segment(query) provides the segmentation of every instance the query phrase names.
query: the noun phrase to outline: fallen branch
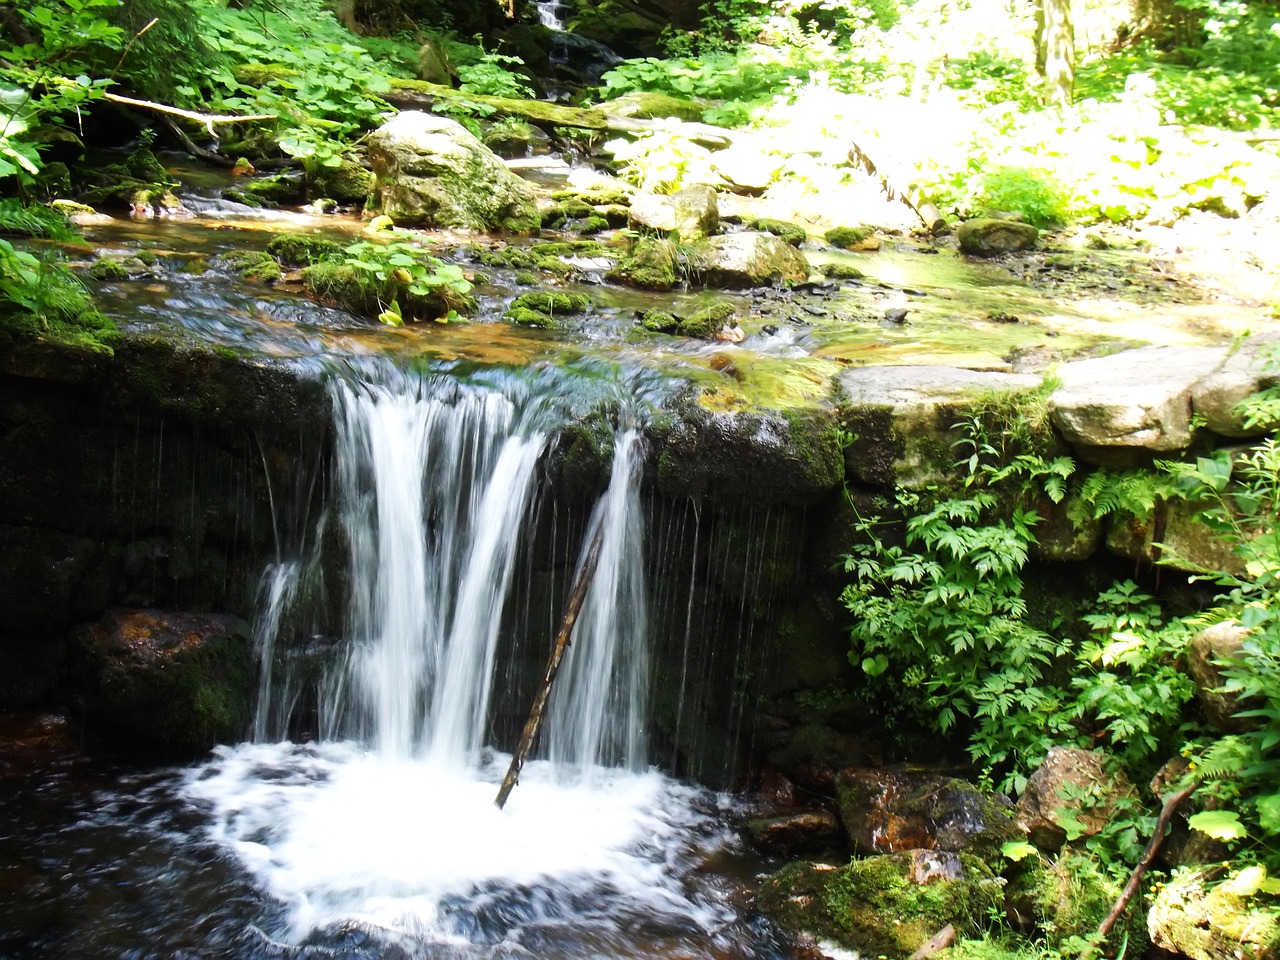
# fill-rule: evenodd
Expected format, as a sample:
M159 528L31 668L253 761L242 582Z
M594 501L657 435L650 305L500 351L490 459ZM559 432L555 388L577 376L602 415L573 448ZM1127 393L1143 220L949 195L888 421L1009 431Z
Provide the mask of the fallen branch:
M230 169L235 166L235 160L204 148L194 143L175 121L167 116L163 116L162 121L170 131L179 141L187 153L203 161Z
M867 175L878 179L882 193L891 201L900 201L915 214L930 233L936 233L945 225L945 221L937 207L929 201L913 196L915 192L914 188L901 189L887 174L879 172L877 166L857 143L852 143L848 155L849 162L856 168L862 169Z
M947 924L910 956L907 960L922 960L954 944L957 936L956 928L951 924Z
M602 521L597 527L585 557L579 570L565 612L542 682L519 742L495 800L496 807L502 809L516 783L527 755L536 738L548 700L551 688L557 674L573 629L598 565L603 539L604 525Z
M278 119L277 115L226 115L204 114L150 101L142 100L104 91L102 95L106 100L128 106L155 111L160 113L179 117L203 124L211 137L217 138L214 129L215 124L272 120Z
M1195 789L1198 783L1192 783L1171 794L1166 798L1154 828L1153 834L1117 901L1092 937L1089 944L1080 954L1080 960L1087 960L1110 933L1137 891L1143 876L1164 843L1166 830L1173 815L1181 804Z

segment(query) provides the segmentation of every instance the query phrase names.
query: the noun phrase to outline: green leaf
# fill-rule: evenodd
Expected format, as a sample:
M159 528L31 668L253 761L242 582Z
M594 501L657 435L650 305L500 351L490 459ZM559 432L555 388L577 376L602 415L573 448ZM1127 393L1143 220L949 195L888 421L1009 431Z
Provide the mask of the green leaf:
M1033 844L1023 840L1006 841L1001 847L1001 854L1011 861L1018 862L1029 857L1036 856L1039 851Z
M1269 794L1257 798L1255 805L1258 814L1260 827L1269 833L1280 833L1280 794Z
M1197 813L1188 818L1188 826L1214 839L1226 841L1241 839L1247 836L1247 832L1236 811L1214 810Z

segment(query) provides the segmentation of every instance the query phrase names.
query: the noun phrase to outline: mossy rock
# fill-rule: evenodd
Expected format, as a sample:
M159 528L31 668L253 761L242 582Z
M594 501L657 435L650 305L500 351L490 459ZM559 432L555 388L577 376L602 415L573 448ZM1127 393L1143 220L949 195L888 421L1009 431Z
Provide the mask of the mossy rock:
M798 247L806 240L808 235L805 229L791 222L774 219L763 218L753 221L750 225L750 229L775 235L790 245Z
M680 322L679 318L669 312L657 310L651 310L643 312L639 319L640 326L646 330L657 333L675 333Z
M524 308L536 310L548 314L581 313L591 309L593 300L586 294L551 291L533 291L519 295L512 303L512 308Z
M235 271L246 280L253 280L270 284L279 281L282 275L279 263L267 252L245 250L232 252L219 256L219 261L230 269Z
M381 281L345 263L322 261L302 269L302 280L307 289L321 299L332 301L358 315L375 320L392 301L400 305L402 318L410 322L438 319L453 311L465 315L474 313L477 301L471 295L458 292L444 286L434 287L426 297L413 294L405 285L393 280Z
M822 274L829 279L846 280L859 280L865 278L865 272L851 265L842 263L827 263L820 266Z
M827 231L824 235L825 240L833 246L843 248L853 247L867 240L873 232L873 228L862 226L858 227L840 226Z
M262 205L300 204L304 201L306 194L306 184L303 177L293 174L279 174L270 176L245 180L237 185L236 193L242 197Z
M517 271L514 276L514 282L519 286L534 286L538 285L539 281L538 277L534 273L527 271Z
M635 192L634 188L619 181L602 181L580 188L554 191L550 196L555 201L579 200L594 206L628 206Z
M1196 960L1233 960L1244 957L1254 960L1273 960L1280 951L1280 921L1271 898L1249 897L1235 891L1221 881L1225 879L1220 868L1210 867L1179 874L1159 892L1151 908L1149 926L1153 942L1159 948Z
M611 251L598 240L580 240L557 241L537 244L533 248L540 257L565 257L569 256L588 257L611 256Z
M267 253L285 266L296 267L305 266L322 261L340 259L343 253L342 245L334 241L313 235L301 234L284 234L271 240L266 249Z
M509 322L520 325L550 330L562 330L565 325L564 320L536 309L522 306L513 306L504 313L503 318Z
M357 164L345 161L335 167L320 166L308 176L307 194L313 199L322 198L331 198L341 204L364 204L373 190L375 178L371 171Z
M791 864L765 880L756 899L760 910L791 930L807 932L868 956L906 958L949 923L963 936L974 936L984 929L993 910L998 910L1002 900L1002 884L981 859L970 855L925 851L913 851L858 860L842 867L800 862Z
M737 315L738 310L733 304L725 301L717 301L697 311L686 319L681 319L674 330L679 335L693 338L710 339Z
M617 263L609 275L609 280L633 287L650 290L668 290L676 285L678 278L679 259L677 249L669 240L656 238L643 238L636 243L630 255Z
M1004 908L1012 924L1026 933L1043 937L1050 946L1057 947L1071 938L1091 936L1109 912L1121 893L1121 884L1106 874L1095 858L1067 847L1057 859L1035 856L1019 861L1009 869ZM1108 949L1119 949L1127 937L1131 948L1146 941L1145 911L1132 906L1105 941Z
M177 183L148 147L139 147L130 154L124 163L125 170L135 179L143 182L171 186Z
M688 122L701 122L705 107L701 104L659 92L641 91L625 95L602 105L601 109L610 116L629 117L640 119L654 119L673 118Z
M232 66L232 74L238 83L251 87L260 88L268 86L275 82L288 80L292 81L298 77L298 71L294 68L280 64L254 63L245 63Z
M70 348L73 353L85 350L92 354L110 355L121 334L116 323L98 310L83 283L61 263L47 263L42 275L41 309L38 314L12 301L0 303L0 349L0 357L7 351L15 352L25 347L53 344L59 348Z
M94 281L117 281L129 279L130 275L129 271L120 260L107 257L100 257L91 264L85 275Z

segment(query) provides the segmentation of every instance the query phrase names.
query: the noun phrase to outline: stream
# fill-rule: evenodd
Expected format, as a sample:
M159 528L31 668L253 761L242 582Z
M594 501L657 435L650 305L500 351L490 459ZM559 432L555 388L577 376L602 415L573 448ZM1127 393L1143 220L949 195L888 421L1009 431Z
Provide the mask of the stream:
M793 946L752 913L753 884L770 868L739 839L743 802L662 774L647 744L652 593L645 577L638 430L678 382L702 383L730 407L781 396L796 404L828 402L832 376L851 362L936 362L1008 370L1012 354L1142 341L1185 342L1226 335L1248 312L1169 291L1163 277L1122 253L1100 254L1085 280L1071 251L1022 261L1040 280L907 243L869 255L815 250L813 263L855 262L866 278L731 295L744 312L742 344L634 337L636 311L701 303L704 293L645 294L606 285L587 268L579 285L597 301L589 320L567 334L521 329L498 319L517 288L510 271L477 266L477 238L432 234L437 251L476 272L480 311L474 322L389 329L308 300L288 281L271 288L238 280L216 266L220 252L263 247L275 232L316 232L339 239L358 235L356 219L253 211L216 198L192 200L194 219L124 222L87 229L87 242L108 254L155 253L146 276L96 286L103 307L132 332L179 338L303 368L328 383L336 437L329 508L308 523L338 525L345 545L344 644L326 661L316 694L320 736L309 743L285 740L295 679L279 669L276 642L308 592L299 588L323 529L294 530L265 576L258 631L262 668L254 738L186 767L152 769L87 758L62 734L34 760L0 765L0 958L564 958L793 957ZM489 744L495 704L514 711L499 640L548 437L601 397L618 409L610 479L580 539L565 548L575 563L598 528L602 555L536 754L503 811L492 802L509 757ZM908 310L906 323L885 318L894 306Z

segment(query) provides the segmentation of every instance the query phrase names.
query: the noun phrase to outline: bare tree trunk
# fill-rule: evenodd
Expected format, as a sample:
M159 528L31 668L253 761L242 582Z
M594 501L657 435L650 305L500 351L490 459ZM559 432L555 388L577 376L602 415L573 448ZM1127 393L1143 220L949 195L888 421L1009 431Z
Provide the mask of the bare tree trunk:
M1074 31L1072 25L1070 0L1036 0L1035 12L1036 30L1036 55L1037 67L1044 81L1042 99L1045 105L1063 108L1071 106L1073 93L1075 57Z

